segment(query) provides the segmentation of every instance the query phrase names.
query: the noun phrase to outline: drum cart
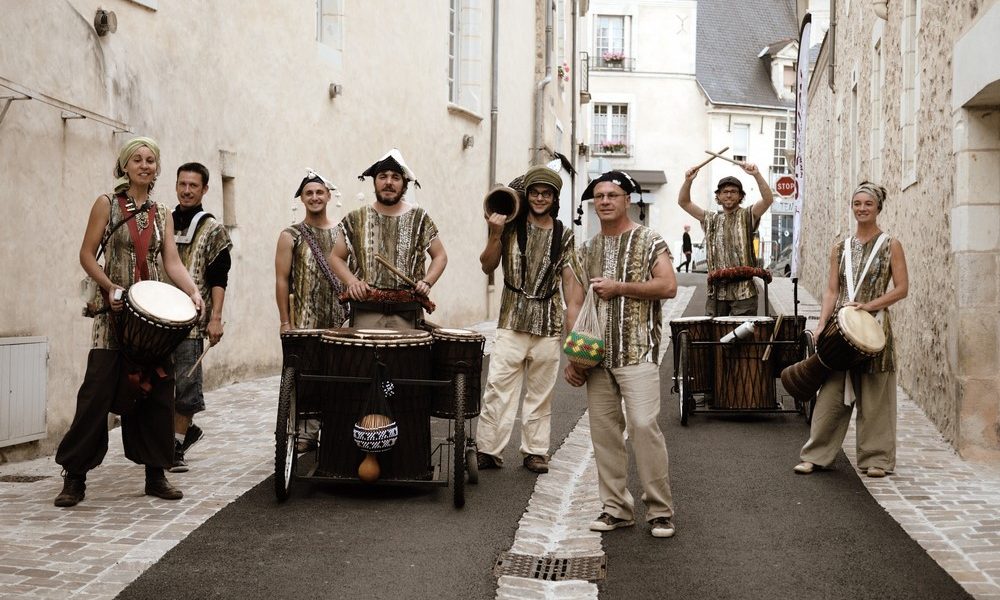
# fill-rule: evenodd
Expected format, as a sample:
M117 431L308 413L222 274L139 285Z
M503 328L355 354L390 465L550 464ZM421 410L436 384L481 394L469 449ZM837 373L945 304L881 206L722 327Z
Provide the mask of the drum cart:
M816 398L803 402L786 393L780 393L776 383L782 369L814 354L815 346L811 331L806 331L806 317L798 315L797 285L795 281L795 314L781 317L781 322L768 315L767 277L760 277L764 282L764 297L765 315L761 317L695 317L671 321L674 373L672 391L678 395L680 421L683 426L688 425L690 415L697 413L725 414L752 413L801 413L809 424ZM749 338L722 342L721 338L734 331L743 320L757 320L757 325ZM793 402L793 408L785 408L789 401Z
M410 346L404 355L394 356L398 351L378 345L365 347L347 370L355 373L343 374L344 368L331 368L330 347L322 348L322 338L331 332L299 330L282 334L283 360L275 433L275 495L280 502L288 499L293 481L304 480L380 486L446 487L452 483L454 507L461 508L465 502L465 483L478 483L478 473L474 441L467 430L471 410L478 415L482 352L480 344L478 360L453 360L443 369L431 361L434 356L429 335L426 342ZM377 455L382 473L374 482L362 481L356 471L365 454L354 443L353 427L365 397L375 383L375 367L379 363L385 366L400 402L392 402L393 416L399 426L399 440L392 450ZM321 423L316 449L300 454L296 449L300 426L309 419L318 419ZM447 436L434 447L430 432L431 416L448 419Z

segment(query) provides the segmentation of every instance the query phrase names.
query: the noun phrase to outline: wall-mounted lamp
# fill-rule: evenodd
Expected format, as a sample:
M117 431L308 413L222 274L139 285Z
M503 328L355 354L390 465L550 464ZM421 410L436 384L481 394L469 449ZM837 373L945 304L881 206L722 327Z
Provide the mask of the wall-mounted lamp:
M463 150L465 150L473 147L475 141L473 136L468 134L464 134L462 140L462 146Z
M102 37L109 33L114 33L117 29L117 19L114 12L105 10L99 8L96 12L94 20L94 27L98 35Z
M337 97L342 94L342 84L330 83L328 92L331 100Z

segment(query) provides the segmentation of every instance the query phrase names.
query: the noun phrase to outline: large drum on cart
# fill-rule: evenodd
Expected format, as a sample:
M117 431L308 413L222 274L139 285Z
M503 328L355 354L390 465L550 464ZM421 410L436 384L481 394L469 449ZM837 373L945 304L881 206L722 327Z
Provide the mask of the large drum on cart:
M713 390L714 352L710 346L690 346L685 352L685 372L690 374L686 383L688 393L709 393ZM695 316L674 319L670 321L671 337L671 342L674 348L674 369L676 374L678 370L681 352L676 351L683 346L688 346L687 342L705 342L712 341L714 332L712 324L712 318L707 316ZM681 336L682 332L686 332L685 336Z
M452 380L458 374L464 375L466 393L463 404L464 418L469 419L477 417L480 411L481 383L482 365L485 342L484 336L472 330L445 328L430 329L433 340L432 357L432 372L435 379L442 380ZM456 416L455 387L449 386L434 389L431 413L434 417L452 419Z
M767 343L771 340L775 321L772 317L749 317L730 316L713 318L714 339L720 340L747 322L754 324L752 334L743 339L738 338L729 343L721 343L715 346L715 362L714 395L713 407L723 409L775 409L776 403L771 360L763 361Z

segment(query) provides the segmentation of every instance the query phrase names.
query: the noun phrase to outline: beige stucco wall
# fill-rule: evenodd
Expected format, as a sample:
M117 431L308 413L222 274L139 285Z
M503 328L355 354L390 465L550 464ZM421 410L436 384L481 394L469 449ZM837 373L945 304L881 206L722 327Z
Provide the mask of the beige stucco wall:
M371 199L371 180L357 181L357 175L393 145L400 148L423 188L411 188L410 199L425 207L436 221L449 255L449 267L431 295L439 307L432 320L457 326L487 317L487 282L477 263L487 228L481 227L483 194L489 186L490 4L480 2L482 116L448 109L448 3L402 3L387 12L377 4L350 0L345 3L343 61L330 59L330 50L317 42L315 4L249 4L232 0L204 3L161 2L155 11L125 0L5 0L0 29L0 76L129 124L138 135L150 135L161 143L163 171L153 197L173 208L173 172L182 161L202 161L213 173L206 208L222 215L221 150L232 152L237 225L231 231L236 246L225 312L226 340L205 359L209 386L276 371L281 356L273 294L273 255L279 230L302 217L291 197L307 166L316 169L339 185L341 207L329 206L334 220ZM58 109L33 101L16 101L0 126L0 176L5 218L0 220L3 266L5 311L0 314L0 336L42 335L49 338L47 440L14 453L51 452L70 422L89 344L90 320L80 317L76 286L83 274L76 257L90 206L112 183L111 170L118 146L130 136L88 120L62 120ZM503 4L498 177L526 169L530 144L535 16L532 4ZM118 32L99 38L93 30L93 15L98 6L117 12ZM329 84L342 84L342 95L330 99ZM476 138L472 148L462 149L464 135Z
M996 260L983 272L986 301L994 310L959 316L955 273L958 268L953 251L955 186L972 185L979 188L974 195L996 196L996 190L964 176L956 161L955 126L951 109L953 44L974 21L984 2L966 1L957 8L941 3L921 2L919 43L920 69L918 122L917 181L907 186L901 167L901 43L902 3L889 3L888 21L880 22L866 3L853 2L849 14L844 3L838 3L834 94L829 87L829 42L824 48L812 82L805 158L806 190L803 214L802 283L818 297L824 286L830 247L853 230L847 203L857 181L851 177L850 161L852 146L860 152L857 179L871 178L871 129L874 117L882 121L884 130L881 183L888 189L888 198L878 224L900 240L905 250L909 272L909 297L891 309L897 342L898 380L951 442L963 450L960 416L964 388L954 373L983 363L996 365ZM873 44L880 28L885 66L882 112L873 117L871 110ZM975 394L976 402L992 403L992 416L988 420L986 436L977 431L978 446L997 449L996 384ZM851 138L852 72L856 74L858 103L857 142ZM971 347L994 351L969 353L969 336L980 337ZM996 61L995 55L979 59Z

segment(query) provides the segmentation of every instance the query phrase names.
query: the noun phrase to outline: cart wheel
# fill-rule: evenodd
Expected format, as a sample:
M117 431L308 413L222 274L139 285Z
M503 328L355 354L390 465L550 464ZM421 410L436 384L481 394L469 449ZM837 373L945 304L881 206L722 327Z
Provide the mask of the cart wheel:
M678 363L675 375L675 379L679 402L680 424L687 427L689 416L693 410L694 399L691 391L689 335L687 331L682 331L677 337Z
M467 483L472 484L478 484L478 478L479 474L478 469L478 464L476 450L474 447L466 448L465 455L467 478Z
M274 489L278 501L283 501L288 498L297 460L295 449L295 441L297 420L296 403L295 369L287 366L282 373L279 396L275 435L275 466Z
M805 359L815 354L815 345L812 333L809 331L804 331L801 335L801 342L803 350L801 358ZM807 426L811 424L816 402L816 396L814 396L804 403L796 399L796 403L800 405L800 412L804 415Z
M465 503L464 491L466 468L466 440L464 411L465 413L466 387L465 374L459 373L454 376L454 407L455 411L453 445L453 471L452 475L453 491L453 501L455 508L462 508Z

